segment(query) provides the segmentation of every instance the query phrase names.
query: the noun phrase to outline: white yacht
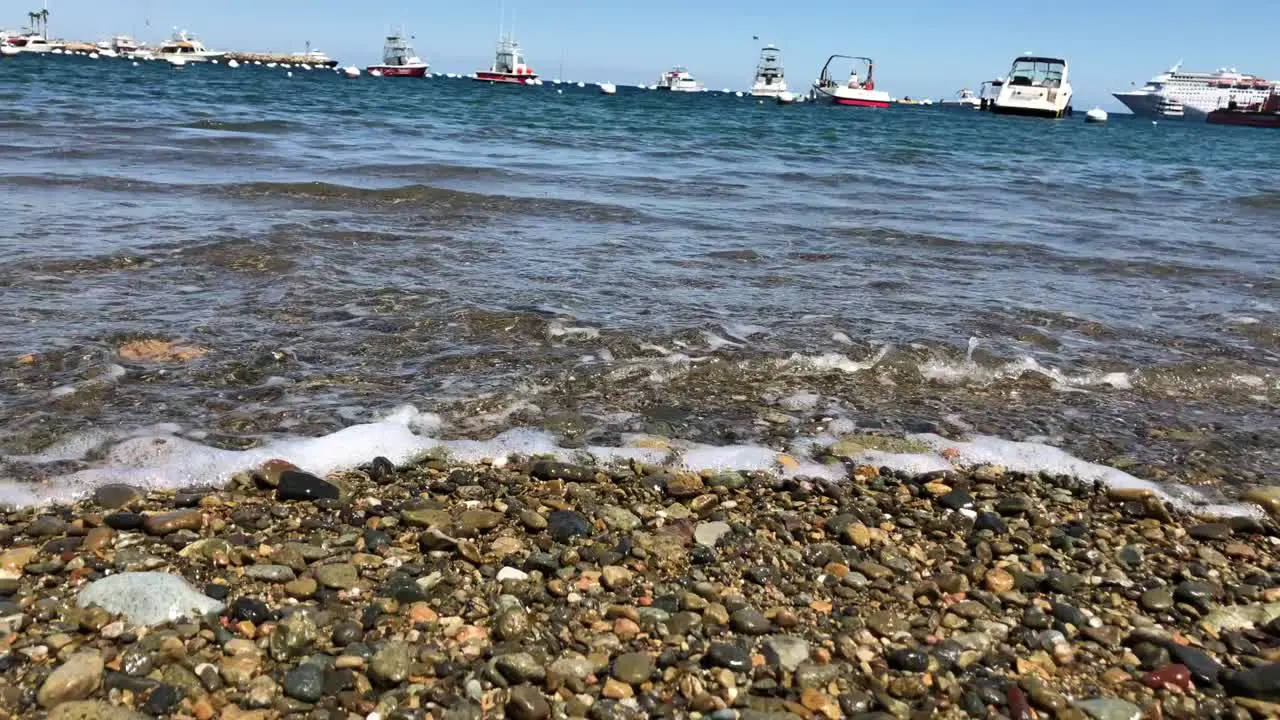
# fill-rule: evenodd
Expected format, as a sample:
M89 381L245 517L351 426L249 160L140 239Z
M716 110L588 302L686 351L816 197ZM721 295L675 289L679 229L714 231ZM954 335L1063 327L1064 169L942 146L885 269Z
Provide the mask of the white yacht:
M21 52L43 54L62 49L62 44L51 42L38 32L31 32L9 37L6 42L9 47L16 48Z
M941 101L942 106L954 107L958 107L966 109L979 109L981 106L981 100L970 88L965 88L957 92L955 99L945 99Z
M1227 107L1233 101L1241 108L1260 103L1269 95L1276 83L1232 69L1219 69L1212 73L1185 72L1181 70L1181 62L1153 78L1141 88L1112 94L1137 116L1154 118L1164 116L1161 110L1161 100L1168 99L1180 104L1187 118L1203 119L1214 110Z
M677 66L662 74L655 87L659 90L665 90L675 92L700 92L706 89L704 85L695 79L689 71L684 66Z
M171 38L162 44L155 53L156 58L168 60L179 59L185 62L206 62L220 58L227 53L207 49L199 39L183 30L179 30L174 33Z
M778 97L787 91L787 87L781 57L781 51L775 46L771 44L762 49L750 95L758 97Z
M1024 115L1059 118L1070 114L1072 90L1069 80L1068 65L1065 60L1051 57L1021 56L1015 59L1009 73L991 107L992 111L999 114Z
M308 65L315 67L322 67L329 68L338 66L338 62L329 57L327 54L317 49L313 49L308 40L304 53L294 53L290 58L291 62Z

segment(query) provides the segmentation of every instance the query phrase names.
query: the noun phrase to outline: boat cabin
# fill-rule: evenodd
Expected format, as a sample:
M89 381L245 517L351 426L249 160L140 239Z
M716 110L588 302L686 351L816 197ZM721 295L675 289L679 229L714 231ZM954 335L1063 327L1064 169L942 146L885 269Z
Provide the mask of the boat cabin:
M494 64L493 71L499 73L514 74L526 72L523 54L518 44L512 40L504 40L499 42Z
M1061 86L1066 75L1067 70L1066 62L1060 59L1045 57L1024 56L1016 58L1012 66L1007 82L1011 85L1056 88Z

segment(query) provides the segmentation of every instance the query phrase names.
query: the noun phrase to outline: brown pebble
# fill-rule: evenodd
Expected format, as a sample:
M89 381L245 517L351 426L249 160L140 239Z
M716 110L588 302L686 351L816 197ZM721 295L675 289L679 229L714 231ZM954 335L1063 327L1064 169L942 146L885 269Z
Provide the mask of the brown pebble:
M987 590L994 593L1001 593L1010 591L1014 586L1015 581L1013 576L1008 572L999 568L993 568L987 572L984 578L984 584Z

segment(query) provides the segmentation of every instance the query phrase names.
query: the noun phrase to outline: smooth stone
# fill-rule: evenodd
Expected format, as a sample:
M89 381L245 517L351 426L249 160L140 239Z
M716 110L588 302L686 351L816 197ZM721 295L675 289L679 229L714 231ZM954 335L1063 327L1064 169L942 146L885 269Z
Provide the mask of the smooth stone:
M323 696L323 687L324 683L323 670L319 665L312 663L304 663L286 673L283 680L282 687L287 696L309 703L317 703Z
M763 635L771 630L771 622L761 613L753 608L742 608L731 614L730 622L734 630L745 635Z
M155 536L165 536L183 530L188 530L198 532L203 526L204 519L202 511L195 509L188 509L156 514L147 515L143 523L143 529L147 534Z
M287 583L293 581L296 577L294 571L290 568L282 565L264 564L247 566L244 571L245 576L258 580L275 583Z
M1233 529L1228 523L1208 523L1189 528L1187 532L1190 537L1200 540L1222 540L1230 538L1233 534Z
M885 657L891 669L917 673L926 671L929 666L929 655L921 650L913 648L901 648L890 651Z
M478 510L465 510L458 517L457 524L458 530L470 534L488 531L498 527L502 522L504 516L496 511Z
M504 678L513 683L532 682L540 682L546 677L546 668L527 652L520 652L498 656L494 662L494 667Z
M530 476L535 479L544 481L555 480L562 480L570 482L585 483L595 482L596 475L593 469L556 461L540 460L534 464L530 471Z
M530 576L526 572L509 566L505 566L496 573L496 581L501 582L509 581L522 582L528 580Z
M387 643L375 653L370 664L370 674L373 679L385 685L390 686L401 683L408 677L410 660L410 648L405 642L393 641Z
M140 489L126 484L113 483L98 487L94 492L93 498L96 503L102 507L113 510L124 507L142 498L143 494Z
M1280 663L1271 663L1257 666L1241 672L1232 673L1225 678L1225 686L1232 695L1261 699L1272 700L1280 699Z
M622 682L632 685L640 685L649 680L655 666L652 657L644 653L625 653L614 659L612 676Z
M359 581L359 573L355 566L348 563L336 563L334 564L322 565L314 568L313 572L318 582L325 587L337 590L348 590L356 586Z
M201 593L180 577L160 572L125 572L102 578L85 587L77 596L76 605L82 608L97 606L114 615L123 615L134 625L151 626L186 618L196 618L209 614L221 613L226 605Z
M704 656L704 662L713 667L721 667L737 672L744 672L751 668L751 660L747 652L736 646L728 643L713 643L708 649Z
M284 501L312 501L322 499L329 499L336 500L340 498L340 489L333 484L314 475L296 470L284 470L279 477L279 484L277 488L277 499Z
M1143 593L1139 600L1140 605L1145 609L1151 612L1160 612L1172 608L1174 601L1173 593L1167 588L1162 587L1152 589Z
M547 515L547 531L554 540L561 543L567 543L572 537L585 537L591 534L592 526L585 516L578 512L570 510L556 510Z
M147 716L129 709L101 701L71 701L60 704L48 713L48 720L150 720Z
M504 708L506 717L512 720L546 720L551 714L551 706L540 691L528 685L520 685L509 692Z
M143 708L147 714L154 717L169 714L181 701L184 696L183 691L171 685L161 684L152 691Z
M609 528L626 532L632 531L640 527L643 521L628 509L615 506L604 506L599 511L599 517Z
M952 510L959 510L973 507L975 502L973 497L967 492L963 490L955 489L937 498L936 502L943 507Z
M267 605L259 599L247 596L243 596L233 601L230 610L230 614L233 619L241 621L248 621L260 625L271 617L271 612Z
M1223 669L1219 663L1203 651L1186 645L1171 642L1166 646L1171 657L1174 661L1186 666L1190 670L1193 680L1199 685L1217 685Z
M810 650L808 642L801 638L792 636L774 635L765 640L762 647L763 654L768 664L792 673L809 658Z
M37 694L37 701L40 706L47 709L68 701L83 700L87 698L101 686L104 669L104 662L101 654L96 651L87 651L75 654L51 673L42 684Z
M281 662L304 655L313 647L318 638L318 627L310 611L294 611L277 624L268 642L268 647L271 657Z
M694 533L695 542L701 545L709 547L715 547L721 539L731 531L731 526L726 522L718 521L699 523L696 527Z
M594 669L593 663L581 654L571 652L551 663L550 672L563 678L583 680L593 673Z
M104 517L104 525L118 531L132 531L141 529L147 517L141 513L129 512L115 512Z
M1204 617L1202 622L1220 632L1242 630L1258 626L1265 626L1280 616L1280 603L1268 603L1263 604L1244 606L1229 606L1217 608Z
M1131 703L1122 700L1110 698L1095 698L1075 702L1073 705L1095 720L1139 720L1142 716L1142 710Z

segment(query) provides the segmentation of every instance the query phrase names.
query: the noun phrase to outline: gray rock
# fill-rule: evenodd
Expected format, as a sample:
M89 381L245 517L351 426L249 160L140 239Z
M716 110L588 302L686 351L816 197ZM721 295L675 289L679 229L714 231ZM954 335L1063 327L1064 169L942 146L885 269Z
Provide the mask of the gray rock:
M1139 720L1142 716L1142 710L1131 703L1117 699L1109 698L1095 698L1075 702L1074 706L1095 720Z
M77 597L77 605L82 608L96 605L113 614L123 615L134 625L152 626L184 618L193 618L222 612L225 608L224 603L205 596L180 577L161 572L126 572L105 577L92 583L81 591Z
M743 650L735 645L727 643L714 643L708 649L704 657L704 662L713 667L722 667L737 672L744 672L750 669L751 665L750 656Z
M105 508L112 509L122 508L142 498L143 494L141 490L132 486L124 484L109 484L98 487L94 492L93 498L96 503Z
M699 523L696 527L694 534L695 540L698 544L710 547L715 547L721 539L731 531L731 527L727 522L719 521Z
M281 662L306 654L316 642L318 635L317 624L309 611L295 611L277 624L268 642L271 657Z
M1280 603L1267 603L1245 606L1227 606L1215 609L1205 616L1202 622L1220 632L1240 630L1265 625L1280 616Z
M290 582L296 579L296 575L292 569L283 565L265 564L247 566L244 571L246 576L258 580L275 583L285 583Z
M312 663L304 663L286 673L283 682L284 693L289 697L309 703L317 703L323 696L323 671L319 665Z
M576 653L570 653L551 664L549 670L563 678L584 679L593 672L592 663L585 657Z
M125 708L98 701L72 701L62 703L48 713L48 720L148 720L147 716Z
M803 639L791 636L775 635L765 640L763 644L763 655L769 664L789 672L795 672L801 664L808 660L810 652L809 644Z
M848 668L842 665L834 663L826 665L822 665L811 663L804 663L796 671L794 677L794 685L801 690L808 689L819 689L824 688L847 672Z
M521 685L511 690L504 708L506 716L512 720L544 720L550 716L551 710L549 703L539 690L528 685Z
M1149 612L1159 612L1172 608L1174 601L1172 592L1167 588L1157 588L1147 591L1142 594L1139 601L1141 606Z
M495 659L494 666L498 672L511 683L534 682L542 682L546 675L546 669L528 652L519 652L500 656Z
M654 663L652 657L644 653L626 653L615 658L613 666L613 677L619 681L633 685L639 685L649 680L654 670Z
M73 655L46 678L38 691L37 700L42 708L53 708L65 702L86 699L101 686L104 667L102 656L96 651L87 651Z
M408 645L402 642L393 641L386 644L374 655L370 664L370 674L374 680L387 685L395 685L405 680L409 676L410 650Z
M1225 683L1228 690L1232 695L1248 697L1273 701L1280 698L1280 663L1271 663L1258 666L1242 672L1233 673L1226 678Z
M359 581L359 573L355 567L347 562L317 566L314 571L316 578L323 586L337 590L348 590L356 586Z
M768 632L772 626L770 622L761 612L749 607L740 609L731 615L731 624L737 632L748 635L762 635Z
M643 522L633 513L625 508L610 505L602 507L599 511L599 515L606 525L612 529L629 532L638 528Z

